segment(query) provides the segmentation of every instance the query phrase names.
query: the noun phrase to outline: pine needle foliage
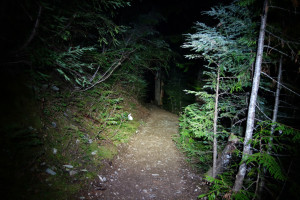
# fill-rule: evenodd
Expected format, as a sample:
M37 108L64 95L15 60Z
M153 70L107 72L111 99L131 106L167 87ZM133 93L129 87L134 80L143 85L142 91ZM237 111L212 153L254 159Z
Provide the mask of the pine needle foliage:
M208 65L204 66L206 70L205 74L207 78L204 88L206 92L210 93L215 90L216 82L216 71L218 67L220 70L220 75L221 79L220 84L220 99L219 103L220 109L220 117L230 119L233 124L245 115L244 108L247 107L247 92L245 91L251 84L250 78L251 72L251 65L254 61L255 43L256 43L255 34L256 34L255 30L256 24L252 22L252 17L250 11L245 7L241 7L235 2L227 6L220 6L214 7L209 11L204 12L202 13L210 16L218 21L217 26L209 26L203 23L197 22L195 26L196 33L190 34L186 34L186 41L182 47L191 49L195 54L186 55L186 58L191 59L201 58L207 61Z
M253 148L258 150L247 158L246 162L247 164L251 163L257 165L255 166L260 166L264 167L268 171L272 178L277 179L275 180L283 181L287 180L287 176L283 169L280 159L280 154L288 154L291 156L294 154L292 146L299 144L298 136L299 138L299 131L285 125L278 123L273 123L270 121L264 121L259 123L259 130L254 134L252 142ZM275 134L271 134L271 127L275 125Z
M203 66L206 70L204 73L206 80L202 91L187 91L188 93L196 95L206 103L198 106L191 105L186 108L181 117L181 131L182 137L201 138L201 140L194 141L195 143L205 141L211 144L213 126L214 96L216 89L217 70L220 69L219 103L217 108L219 113L218 122L218 136L221 140L221 144L224 143L229 131L239 136L239 133L234 133L235 129L235 123L241 121L241 118L245 117L245 112L247 105L247 95L250 95L245 91L251 84L250 78L251 70L251 65L254 61L255 43L255 30L256 24L252 22L252 17L250 11L245 7L240 6L235 2L227 6L220 6L214 7L208 11L202 13L216 19L217 23L215 26L209 26L201 22L197 22L194 27L195 33L185 34L186 41L181 47L188 48L194 53L184 56L189 59L203 59L207 61L207 65ZM233 127L224 127L221 120L229 120Z
M161 39L158 32L154 30L154 26L153 22L146 23L145 19L149 19L153 16L144 16L142 21L133 22L127 26L116 24L115 18L118 13L119 9L130 6L130 1L124 0L114 0L104 1L100 0L82 1L74 0L76 1L57 1L50 3L46 1L41 2L43 18L40 19L39 38L27 50L30 52L32 65L43 74L54 74L62 77L71 88L80 91L87 90L93 88L94 86L110 79L111 83L117 81L131 86L137 94L142 94L145 89L146 84L143 78L143 73L147 70L156 70L160 68L167 68L168 62L172 54L170 49L165 41ZM157 15L157 23L161 20Z

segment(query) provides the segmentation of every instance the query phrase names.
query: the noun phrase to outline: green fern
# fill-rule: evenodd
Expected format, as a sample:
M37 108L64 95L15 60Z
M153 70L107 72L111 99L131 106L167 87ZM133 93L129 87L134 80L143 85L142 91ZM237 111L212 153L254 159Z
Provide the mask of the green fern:
M284 181L287 177L286 176L283 172L281 167L274 157L267 153L254 153L256 154L249 155L246 161L247 164L252 163L250 162L256 163L259 165L261 165L266 168L271 175L273 177L278 180Z

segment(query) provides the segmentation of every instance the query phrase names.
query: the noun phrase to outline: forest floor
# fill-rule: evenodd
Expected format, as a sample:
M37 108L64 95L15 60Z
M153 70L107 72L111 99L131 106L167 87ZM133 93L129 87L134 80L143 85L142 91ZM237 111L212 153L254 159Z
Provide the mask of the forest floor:
M140 127L136 134L126 146L119 150L119 155L111 162L99 172L98 178L91 182L88 188L81 192L79 199L103 199L107 200L118 199L163 199L180 200L197 199L198 195L204 192L205 188L202 184L202 177L195 172L187 162L183 153L179 151L171 137L178 133L178 116L163 110L156 107L151 107L149 116L146 120L145 124Z

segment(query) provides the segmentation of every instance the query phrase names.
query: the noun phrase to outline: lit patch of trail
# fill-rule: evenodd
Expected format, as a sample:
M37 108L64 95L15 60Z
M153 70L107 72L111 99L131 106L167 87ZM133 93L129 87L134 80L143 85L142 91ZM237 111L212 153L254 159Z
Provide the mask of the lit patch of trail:
M132 139L129 143L126 151L121 153L114 161L112 166L107 168L101 172L98 182L92 183L87 195L85 195L85 199L103 199L107 200L120 199L135 199L139 200L156 199L160 200L165 199L173 200L178 199L186 200L191 199L196 199L201 192L201 177L193 172L185 160L184 156L177 148L172 140L172 136L178 132L178 116L155 107L153 107L146 123Z

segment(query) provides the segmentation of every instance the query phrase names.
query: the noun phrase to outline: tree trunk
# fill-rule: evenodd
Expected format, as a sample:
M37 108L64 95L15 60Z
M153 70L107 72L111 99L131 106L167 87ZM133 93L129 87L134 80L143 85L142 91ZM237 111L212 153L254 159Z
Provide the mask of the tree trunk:
M279 100L281 85L282 68L282 54L281 56L279 66L278 72L277 83L275 98L275 103L273 111L272 123L273 123L277 122L277 118L279 105ZM275 126L275 124L274 123L271 127L271 130L270 135L271 133L270 141L268 147L268 153L270 152L272 143L273 141L273 137L272 137L274 132Z
M228 139L228 141L224 149L223 150L221 155L219 155L217 161L216 160L215 175L214 173L215 177L216 177L220 174L224 172L224 171L228 165L231 159L231 155L234 151L236 148L235 146L239 141L237 137L235 135L231 134L231 135ZM212 176L213 178L213 168L211 168L206 174L208 176Z
M161 82L162 84L161 79L161 70L158 70L156 74L155 81L155 103L156 105L161 106L162 104L162 86Z
M216 85L215 101L214 116L213 133L214 137L213 138L213 170L212 177L215 178L217 174L216 172L217 158L217 128L218 110L218 104L219 92L219 88L220 70L218 66L217 76Z
M255 70L252 84L252 88L249 105L248 111L246 131L244 141L244 145L243 152L242 161L245 161L250 153L250 140L251 142L254 127L255 115L255 109L257 98L257 97L259 86L261 69L263 53L264 41L265 35L265 31L267 19L268 5L268 0L265 0L263 10L258 41L258 46L255 65ZM242 162L237 173L235 183L233 187L233 191L236 192L240 191L242 187L244 178L246 173L247 167L245 162Z
M279 105L279 100L281 85L282 67L282 56L281 56L279 65L277 81L277 84L275 96L275 102L273 112L272 123L273 123L277 122L277 118ZM260 199L262 194L265 183L264 174L266 173L266 169L264 167L263 173L262 171L261 179L259 187L258 195L258 199ZM267 152L270 153L273 140L274 128L275 130L275 124L272 124L270 132L270 140L268 145L268 149Z

